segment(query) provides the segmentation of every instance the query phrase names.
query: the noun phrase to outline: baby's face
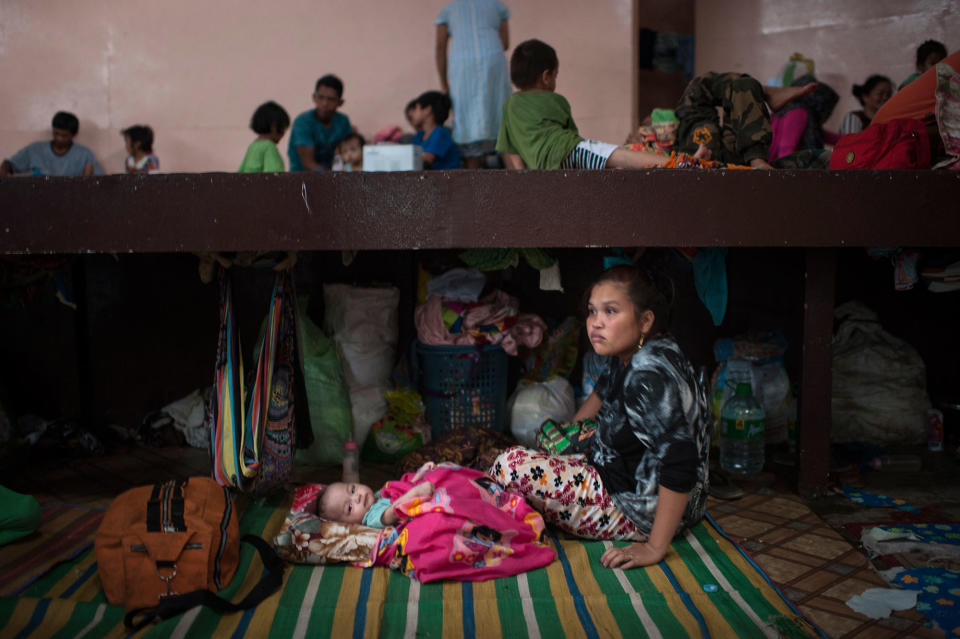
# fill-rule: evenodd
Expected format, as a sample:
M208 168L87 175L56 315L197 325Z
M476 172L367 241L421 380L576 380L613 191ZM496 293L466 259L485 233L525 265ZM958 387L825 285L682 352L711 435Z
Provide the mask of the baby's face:
M336 482L328 486L321 497L320 510L320 515L330 520L348 523L358 524L362 522L363 517L375 501L374 494L371 488L363 484Z
M362 161L362 148L358 139L354 138L342 143L340 149L341 157L346 164L357 165Z

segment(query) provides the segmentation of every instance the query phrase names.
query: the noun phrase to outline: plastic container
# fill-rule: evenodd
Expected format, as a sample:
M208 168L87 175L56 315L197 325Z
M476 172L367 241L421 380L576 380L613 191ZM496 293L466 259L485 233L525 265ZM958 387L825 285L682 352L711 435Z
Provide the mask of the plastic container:
M343 445L342 476L342 481L346 483L359 483L359 451L357 442L351 439L347 439Z
M880 471L899 472L917 472L922 470L922 460L919 455L911 454L889 454L874 458L871 462L871 466L876 470Z
M737 383L735 394L722 406L720 425L720 465L723 470L734 475L749 475L761 472L764 465L764 452L765 436L764 427L765 413L761 404L752 396L750 383Z
M942 451L944 446L944 416L943 412L934 408L930 408L927 412L928 440L928 450L936 452Z
M505 428L508 366L507 355L499 345L471 346L437 346L425 345L418 341L416 347L419 373L418 384L425 405L432 438L459 428L475 426L503 432Z

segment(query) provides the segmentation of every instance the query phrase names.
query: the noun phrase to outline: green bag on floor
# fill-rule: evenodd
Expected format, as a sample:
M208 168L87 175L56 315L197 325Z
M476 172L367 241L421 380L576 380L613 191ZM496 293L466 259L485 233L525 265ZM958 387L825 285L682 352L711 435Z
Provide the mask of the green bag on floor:
M343 442L349 438L353 426L350 399L343 375L340 360L334 344L316 324L310 320L306 313L306 299L301 299L298 304L298 323L302 353L303 371L307 394L311 427L314 434L314 442L309 448L296 450L296 464L316 465L321 464L339 464L342 460Z

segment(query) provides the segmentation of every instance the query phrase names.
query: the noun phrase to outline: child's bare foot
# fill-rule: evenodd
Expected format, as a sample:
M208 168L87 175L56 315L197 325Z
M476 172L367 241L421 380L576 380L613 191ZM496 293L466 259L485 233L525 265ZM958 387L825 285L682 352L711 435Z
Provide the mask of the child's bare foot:
M700 144L696 152L693 157L697 159L704 160L710 160L712 157L712 152L709 148L702 144Z
M765 160L761 158L755 158L749 163L752 168L759 169L763 169L774 170L774 167Z
M764 92L765 96L772 111L776 112L782 108L791 101L810 94L816 89L818 83L814 82L802 86L780 87L774 87L764 86Z

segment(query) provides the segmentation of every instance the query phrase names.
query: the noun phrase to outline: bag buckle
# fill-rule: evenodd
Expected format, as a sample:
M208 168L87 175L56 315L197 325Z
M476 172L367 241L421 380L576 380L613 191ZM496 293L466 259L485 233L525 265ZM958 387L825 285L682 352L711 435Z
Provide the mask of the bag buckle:
M157 562L155 570L157 575L166 585L166 593L161 593L158 598L161 600L173 596L178 596L180 593L171 589L171 581L177 576L177 567L175 563L171 563L162 567L167 568L171 568L172 572L166 576L161 573L161 562ZM162 562L165 564L168 562Z

